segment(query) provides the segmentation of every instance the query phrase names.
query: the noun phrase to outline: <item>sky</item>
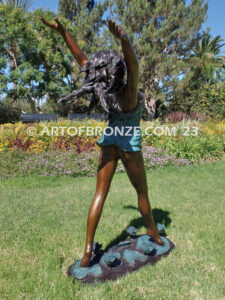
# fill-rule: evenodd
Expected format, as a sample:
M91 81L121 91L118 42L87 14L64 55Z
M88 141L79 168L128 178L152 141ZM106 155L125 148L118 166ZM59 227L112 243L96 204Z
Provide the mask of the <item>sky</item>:
M209 0L208 16L208 20L206 22L203 26L203 30L209 27L211 28L210 32L212 36L220 35L225 41L225 20L224 16L225 8L225 0ZM33 4L31 8L34 9L42 7L46 9L48 8L57 12L57 5L58 1L56 0L33 0ZM225 45L222 50L225 51Z

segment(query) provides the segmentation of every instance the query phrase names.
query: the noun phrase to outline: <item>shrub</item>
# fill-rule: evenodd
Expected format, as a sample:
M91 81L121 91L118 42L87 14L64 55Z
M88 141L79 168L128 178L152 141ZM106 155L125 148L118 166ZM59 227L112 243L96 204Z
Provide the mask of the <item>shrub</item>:
M174 155L179 158L185 158L194 163L196 163L202 160L215 159L219 159L223 157L224 151L224 141L222 137L212 136L199 136L195 137L178 138L170 139L165 140L163 144L161 145L163 149L167 149L169 153Z
M14 123L18 121L19 121L21 113L21 109L17 107L12 107L12 105L11 104L7 104L4 102L0 102L0 124L9 123Z
M206 120L206 114L197 112L198 111L191 111L190 113L186 113L179 111L175 112L173 112L169 113L166 117L167 122L174 124L180 122L182 122L184 120L190 120L195 121L202 122Z
M53 175L60 176L71 176L75 177L84 176L95 176L97 172L98 157L99 151L95 150L96 151L83 152L79 154L72 150L66 151L60 151L36 153L32 153L16 150L4 153L0 152L0 177L5 178L10 177L34 175L49 176ZM190 165L189 161L185 159L177 159L175 156L169 155L162 149L155 149L151 147L145 147L143 150L146 168L147 170L163 168L169 166L181 166ZM124 172L123 166L120 161L117 168L117 172Z
M161 124L157 121L153 122L142 122L142 132L143 144L156 148L160 148L166 150L169 154L177 156L178 158L187 159L195 163L205 159L221 158L224 152L225 134L225 120L218 123L210 121L202 123L195 121L188 120L173 124ZM5 152L19 150L23 151L28 154L31 153L43 153L47 152L51 153L71 151L77 154L87 153L96 149L96 141L99 137L98 135L88 136L84 131L81 135L71 136L66 134L62 135L54 135L46 133L42 134L44 127L51 132L52 127L66 128L65 131L70 127L86 127L90 126L94 128L99 127L103 129L107 124L104 122L97 122L92 120L88 120L72 122L62 121L55 122L32 124L33 125L19 123L15 124L8 124L0 125L0 152ZM29 126L33 126L37 133L33 136L29 136L27 132ZM165 134L159 135L153 132L157 127L161 127ZM190 128L189 132L191 136L184 136L186 128ZM196 136L191 134L193 133L199 134ZM168 132L173 133L168 136Z

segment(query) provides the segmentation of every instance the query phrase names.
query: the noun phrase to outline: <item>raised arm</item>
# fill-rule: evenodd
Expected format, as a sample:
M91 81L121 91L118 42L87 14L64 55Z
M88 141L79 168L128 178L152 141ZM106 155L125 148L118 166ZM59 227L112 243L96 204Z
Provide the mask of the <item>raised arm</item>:
M110 31L116 38L120 39L124 56L124 59L126 63L127 67L127 91L129 96L133 97L137 97L138 90L139 72L139 66L137 57L132 46L125 30L114 22L109 19L108 20L108 26Z
M81 50L67 31L59 21L57 18L55 20L56 24L54 23L50 23L42 16L40 16L40 19L45 25L59 33L62 36L70 50L75 59L81 67L88 61L86 56L85 55Z

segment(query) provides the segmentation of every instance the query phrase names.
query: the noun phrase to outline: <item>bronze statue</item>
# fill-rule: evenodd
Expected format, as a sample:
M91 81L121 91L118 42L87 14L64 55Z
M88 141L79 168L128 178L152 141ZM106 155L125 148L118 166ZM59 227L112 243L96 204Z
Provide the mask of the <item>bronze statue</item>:
M108 24L109 29L112 34L121 41L124 58L117 59L117 54L110 52L105 53L106 58L102 63L98 64L98 58L101 59L101 50L91 63L90 62L57 18L55 23L50 23L41 16L40 18L43 23L60 34L64 39L78 64L82 67L86 74L84 82L85 86L83 90L78 93L74 93L67 97L62 98L61 101L71 99L72 96L79 96L85 92L92 92L94 97L91 102L95 103L99 98L104 109L110 114L109 123L114 129L117 124L121 128L123 125L132 127L132 133L134 133L134 126L139 125L144 100L143 94L138 90L139 72L139 67L138 60L125 30L109 19ZM154 222L149 200L147 183L143 157L141 149L141 137L132 135L131 137L124 136L120 137L114 134L112 136L108 135L103 136L98 143L100 147L100 152L98 164L96 192L88 214L87 227L86 244L84 254L80 266L83 267L88 267L90 263L95 232L102 213L103 206L109 190L111 182L117 166L118 160L121 159L127 174L138 195L138 207L143 217L147 227L147 235L151 236L158 245L165 245L160 237ZM99 66L95 69L104 68L100 75L101 79L95 88L89 84L91 80L88 76L91 67L96 66L95 62ZM110 66L109 61L115 61L116 72L110 75ZM127 69L127 80L126 85L122 79L123 75L123 67ZM104 84L109 83L106 89ZM117 73L120 74L117 78Z

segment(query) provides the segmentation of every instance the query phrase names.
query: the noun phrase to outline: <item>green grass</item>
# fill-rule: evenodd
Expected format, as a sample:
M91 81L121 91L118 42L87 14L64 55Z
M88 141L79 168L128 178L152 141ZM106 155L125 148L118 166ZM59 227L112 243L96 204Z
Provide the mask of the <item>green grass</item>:
M224 181L225 165L223 161L203 165L179 168L175 167L149 172L148 177L149 188L154 215L156 220L166 224L168 237L175 243L176 247L172 253L153 266L146 266L115 281L102 284L83 285L79 282L73 283L71 278L65 276L67 268L76 259L81 258L85 242L86 218L95 188L95 178L47 177L31 177L5 180L0 183L0 231L1 235L0 244L0 299L42 299L57 299L61 300L76 299L114 299L211 299L224 299L225 291L223 267L224 263L224 210L225 186ZM114 179L96 235L95 240L102 243L104 247L114 240L122 237L127 226L132 225L139 227L139 233L145 233L144 225L137 209L136 195L125 174L117 174Z

